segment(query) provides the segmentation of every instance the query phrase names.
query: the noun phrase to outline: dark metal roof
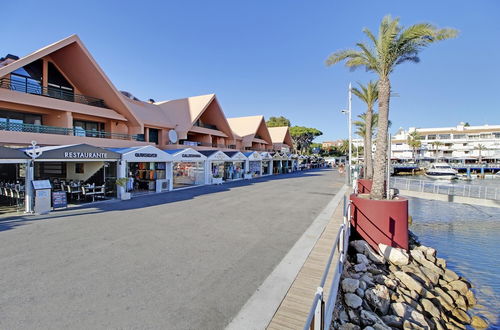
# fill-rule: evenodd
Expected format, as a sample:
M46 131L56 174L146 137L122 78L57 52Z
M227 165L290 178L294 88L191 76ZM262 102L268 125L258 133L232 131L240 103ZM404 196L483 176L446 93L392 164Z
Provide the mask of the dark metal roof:
M5 159L27 159L29 158L24 152L17 149L16 149L0 146L0 160Z

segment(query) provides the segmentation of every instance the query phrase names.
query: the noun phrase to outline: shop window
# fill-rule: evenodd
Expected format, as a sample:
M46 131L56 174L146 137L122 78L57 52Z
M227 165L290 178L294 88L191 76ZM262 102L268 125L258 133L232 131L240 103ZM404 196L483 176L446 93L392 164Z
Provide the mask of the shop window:
M84 174L84 163L76 163L75 166L75 173L80 174Z

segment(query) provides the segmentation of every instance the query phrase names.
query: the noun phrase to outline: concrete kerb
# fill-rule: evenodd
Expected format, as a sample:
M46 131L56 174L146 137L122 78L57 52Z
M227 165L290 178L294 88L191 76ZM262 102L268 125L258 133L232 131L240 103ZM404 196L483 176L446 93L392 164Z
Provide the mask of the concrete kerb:
M272 272L249 299L238 313L228 325L225 330L254 329L265 329L270 322L311 251L327 225L331 219L335 210L341 201L347 189L345 184L337 193L285 256Z

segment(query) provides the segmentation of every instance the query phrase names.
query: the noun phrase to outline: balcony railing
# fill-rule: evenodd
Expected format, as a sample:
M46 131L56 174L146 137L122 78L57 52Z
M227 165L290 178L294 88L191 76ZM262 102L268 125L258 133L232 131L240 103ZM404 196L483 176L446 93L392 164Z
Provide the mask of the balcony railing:
M19 80L15 80L4 78L0 79L0 88L8 89L24 93L37 95L49 97L82 104L104 108L107 108L104 100L89 96L76 94L68 90L52 86L44 87L41 82L37 82L33 80L23 77L19 77L19 79L25 79L25 81Z
M116 139L127 140L144 141L144 137L142 134L136 135L123 134L119 133L114 133L103 131L90 130L86 130L79 128L67 128L51 126L40 125L20 123L0 122L0 130L6 131L25 132L47 134L67 135L72 136L90 137L101 138Z
M214 130L218 130L217 126L215 125L214 125L203 123L199 120L197 120L194 124L194 126L206 128Z

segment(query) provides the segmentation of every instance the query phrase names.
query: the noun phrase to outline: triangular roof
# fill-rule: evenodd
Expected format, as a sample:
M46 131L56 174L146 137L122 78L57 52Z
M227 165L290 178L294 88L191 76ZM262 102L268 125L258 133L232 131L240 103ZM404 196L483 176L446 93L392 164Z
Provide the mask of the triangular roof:
M39 59L49 55L58 67L69 79L81 93L104 100L106 104L127 118L133 126L142 126L138 119L130 108L124 101L120 93L115 87L110 80L99 66L78 36L74 34L66 38L42 48L7 65L0 68L0 77L4 76L22 67Z
M182 135L190 131L202 131L207 129L195 126L194 125L204 114L210 112L210 115L214 117L218 123L217 129L222 132L228 137L233 138L232 130L219 103L215 94L207 94L179 99L154 103L154 106L158 106L165 116L164 120L175 126L175 130Z
M225 154L229 156L232 160L246 160L247 158L242 152L238 151L224 151Z
M269 144L272 144L272 140L265 122L264 118L261 114L256 116L230 118L227 119L231 128L236 134L242 138L245 147L250 147L254 139L256 139L256 135L260 135L263 140Z
M284 126L282 127L268 127L269 132L271 136L272 142L274 144L285 144L291 147L293 144L291 136L289 131L289 127L288 126Z
M186 148L182 149L170 149L162 150L165 152L172 155L174 161L184 161L188 162L193 161L204 161L208 158L207 157L199 152L191 148Z
M219 150L201 150L197 151L199 152L207 157L207 160L215 160L226 161L230 161L231 159L227 154Z
M258 161L262 160L262 156L258 152L254 151L250 152L244 152L244 154L250 161L255 160L253 161Z
M145 146L124 148L107 148L107 149L122 155L122 160L132 161L155 162L168 162L174 160L171 154L167 153L162 150L150 145Z

